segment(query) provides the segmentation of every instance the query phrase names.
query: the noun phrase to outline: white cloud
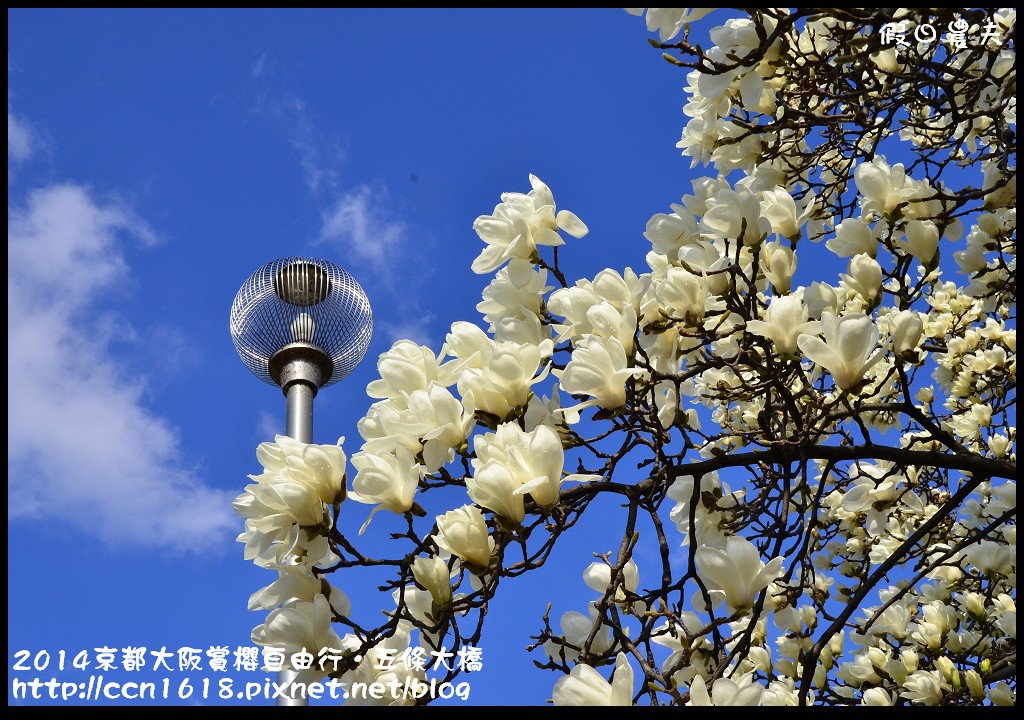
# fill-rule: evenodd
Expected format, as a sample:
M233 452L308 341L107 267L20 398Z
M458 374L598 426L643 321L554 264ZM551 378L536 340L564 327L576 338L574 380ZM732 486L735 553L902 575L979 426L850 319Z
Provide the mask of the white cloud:
M33 190L23 205L8 208L8 485L9 517L75 526L113 545L151 546L182 550L206 550L239 526L231 510L232 493L206 486L184 462L175 429L144 405L145 379L110 354L107 346L112 337L132 335L108 315L96 317L96 301L101 297L122 292L131 276L119 246L127 236L149 244L155 237L143 221L116 202L97 202L81 185L65 184Z
M315 118L302 99L286 93L281 99L270 99L264 96L257 101L257 111L270 116L286 129L289 143L297 154L308 190L315 196L321 193L336 193L340 176L338 171L345 155L336 140L323 135ZM259 75L253 75L254 79L259 80L266 75L266 68L262 67Z
M335 202L322 213L321 241L339 242L357 259L370 265L376 273L387 273L394 267L396 258L401 257L400 248L404 242L406 229L404 224L399 221L389 219L385 205L387 197L386 190L375 191L364 185L352 191L341 194Z
M280 418L267 411L262 411L260 415L257 428L258 442L271 442L279 434L285 434L286 430L283 423Z
M373 297L377 289L391 298L386 311L395 321L378 325L391 340L410 337L424 343L429 336L429 325L434 319L433 315L422 310L419 298L421 289L426 282L427 265L418 261L423 252L423 243L410 242L408 224L396 218L387 188L378 184L343 185L341 169L345 159L342 139L322 133L315 115L301 98L285 93L280 100L268 100L264 95L257 108L285 127L289 142L297 154L308 190L321 207L321 226L317 242L324 245L332 245L346 259L345 266ZM386 308L377 306L374 311L378 314Z
M384 335L388 346L401 339L407 339L419 344L433 349L435 353L440 350L438 338L431 331L431 323L436 319L432 313L426 313L414 320L408 320L397 322L383 323L380 330Z
M9 106L8 113L8 160L19 162L28 158L32 151L34 143L33 135L29 126L13 114Z
M254 63L251 68L251 76L255 79L262 77L267 70L268 62L268 56L266 52L263 52L260 56Z

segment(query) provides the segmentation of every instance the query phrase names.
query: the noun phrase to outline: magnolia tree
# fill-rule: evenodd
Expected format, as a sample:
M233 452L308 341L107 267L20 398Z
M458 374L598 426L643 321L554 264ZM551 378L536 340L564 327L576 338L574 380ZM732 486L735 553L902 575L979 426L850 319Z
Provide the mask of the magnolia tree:
M252 597L249 608L270 610L253 641L320 660L291 665L305 681L334 677L347 689L359 682L424 681L430 649L479 644L489 602L507 581L540 568L596 500L613 496L618 512L577 568L594 594L590 606L536 619L523 638L551 679L554 704L800 705L1013 704L1016 686L1015 317L1015 11L762 10L702 19L710 38L692 38L690 25L711 10L646 10L650 42L686 74L686 122L678 148L707 172L679 201L646 222L647 268L606 268L591 279L568 279L575 240L589 231L578 215L556 207L550 187L531 175L529 192L510 192L473 226L484 245L471 270L493 276L478 307L485 326L458 321L438 349L401 340L379 358L351 467L341 446L304 445L284 437L258 447L263 471L234 504L245 520L245 556L278 577ZM381 590L387 606L361 615L338 586L358 566L389 572ZM403 531L376 538L369 519L356 537L338 532L339 515L359 515L355 502L404 517ZM381 698L350 696L348 702L423 703L395 685ZM641 545L660 561L642 576L633 557ZM442 514L423 513L428 493L450 502ZM462 669L436 670L450 682ZM929 42L925 25L943 33Z

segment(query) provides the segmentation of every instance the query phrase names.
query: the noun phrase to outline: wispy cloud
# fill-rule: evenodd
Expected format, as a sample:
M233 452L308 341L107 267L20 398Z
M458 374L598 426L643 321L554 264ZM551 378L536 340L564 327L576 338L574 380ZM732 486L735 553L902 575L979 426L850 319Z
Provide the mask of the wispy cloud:
M427 281L426 264L415 262L423 249L423 242L413 244L409 226L396 210L387 185L361 180L343 181L346 139L322 132L322 123L302 99L284 90L276 95L259 94L258 111L270 117L284 129L289 143L295 151L308 190L320 208L321 226L317 239L319 245L331 246L353 262L351 268L371 294L376 290L395 299L387 310L394 322L380 324L379 328L392 340L410 336L424 342L430 335L429 328L434 316L422 310L418 296L419 290ZM264 54L255 62L254 69L273 61ZM253 71L253 77L257 79L267 73Z
M22 162L29 157L35 143L31 130L26 123L13 114L9 104L8 113L8 161Z
M384 336L388 346L401 339L407 339L432 349L435 353L439 351L442 338L431 332L431 323L436 319L433 313L425 313L413 320L404 320L396 322L387 322L381 323L379 330Z
M35 189L22 201L8 204L8 518L71 525L114 546L130 544L178 550L207 550L239 526L231 510L232 493L206 486L184 460L175 428L143 403L147 381L109 351L110 340L131 338L134 332L116 315L98 313L98 300L123 293L132 275L120 247L127 240L150 244L156 239L146 223L116 200L97 201L89 189L72 183Z
M332 205L322 212L322 227L320 233L320 240L340 243L350 253L364 264L369 264L376 273L387 272L394 264L395 257L401 257L400 250L406 239L406 226L400 221L392 219L386 206L388 194L385 189L374 189L364 185L352 191L341 194Z
M251 76L255 79L262 77L269 69L268 55L265 51L253 64L250 69Z
M31 156L40 149L43 144L39 134L27 121L15 114L12 108L12 95L9 88L8 93L8 179L9 185L13 183L16 167L27 160ZM8 61L8 74L11 72L10 61Z
M268 412L264 411L260 413L257 431L258 442L268 442L280 434L285 434L286 429L278 416Z
M271 118L286 130L288 142L295 152L308 189L315 197L328 196L338 193L340 178L340 169L345 157L343 145L337 138L330 137L321 132L316 118L303 100L289 93L274 95L259 93L256 102L256 112ZM264 55L257 62L251 75L260 85L267 74L266 67L271 61ZM254 72L256 66L261 68L259 73Z

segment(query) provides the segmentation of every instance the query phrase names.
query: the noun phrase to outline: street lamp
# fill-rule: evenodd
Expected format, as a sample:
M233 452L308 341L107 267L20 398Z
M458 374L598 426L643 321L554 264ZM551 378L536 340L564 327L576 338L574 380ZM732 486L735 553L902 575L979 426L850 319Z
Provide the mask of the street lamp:
M368 348L372 333L372 314L369 301L358 282L345 270L327 260L297 257L286 257L268 263L253 273L238 291L231 308L230 329L234 345L241 359L255 375L265 382L279 386L286 397L286 435L303 443L312 443L313 400L319 389L340 381L358 365ZM278 697L278 705L306 705L306 699L293 697L291 684L297 673L283 669L278 676L279 682L289 684L288 697Z

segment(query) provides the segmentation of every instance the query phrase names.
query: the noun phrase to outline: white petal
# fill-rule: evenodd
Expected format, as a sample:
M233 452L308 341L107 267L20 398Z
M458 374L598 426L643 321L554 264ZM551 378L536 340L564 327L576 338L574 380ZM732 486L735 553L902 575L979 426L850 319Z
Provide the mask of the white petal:
M556 223L563 231L576 238L583 238L589 231L586 225L573 213L567 210L560 210L556 216Z

